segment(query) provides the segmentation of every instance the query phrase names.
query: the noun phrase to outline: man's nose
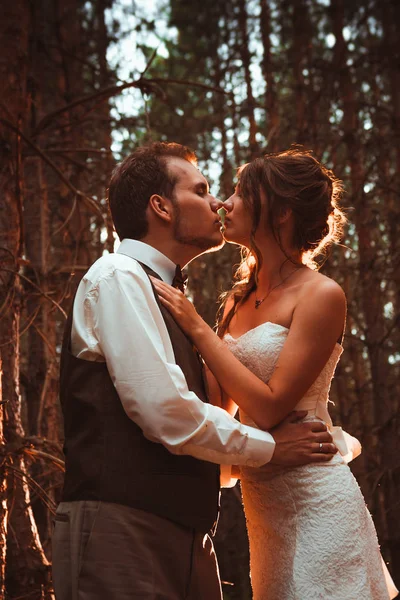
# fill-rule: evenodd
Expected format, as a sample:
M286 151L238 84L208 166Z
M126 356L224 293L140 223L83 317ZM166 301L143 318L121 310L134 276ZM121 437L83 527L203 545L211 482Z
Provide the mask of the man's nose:
M217 212L220 209L224 207L224 203L216 198L212 196L210 202L211 210L212 208L213 212Z

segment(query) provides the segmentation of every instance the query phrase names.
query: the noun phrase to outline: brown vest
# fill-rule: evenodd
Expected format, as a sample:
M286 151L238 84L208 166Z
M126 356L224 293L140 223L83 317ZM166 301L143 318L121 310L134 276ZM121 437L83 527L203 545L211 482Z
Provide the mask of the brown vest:
M61 356L60 397L64 417L66 470L62 501L97 500L125 505L147 511L205 533L213 528L217 520L219 505L219 469L217 465L188 456L173 455L161 444L151 442L145 438L140 427L126 415L104 362L93 362L74 357L70 351L73 305L67 320ZM189 388L204 402L208 402L205 386L201 359L190 341L167 310L161 304L153 287L154 294L164 319L171 340L176 362L182 370ZM159 277L146 266L142 265L147 274ZM132 340L132 344L141 344L139 340Z

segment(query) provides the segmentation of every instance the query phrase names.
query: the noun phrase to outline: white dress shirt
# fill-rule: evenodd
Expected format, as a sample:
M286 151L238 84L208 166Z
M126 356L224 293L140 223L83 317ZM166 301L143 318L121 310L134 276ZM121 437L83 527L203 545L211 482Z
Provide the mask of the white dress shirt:
M105 361L110 375L126 413L142 430L147 439L163 444L172 454L187 455L223 465L244 465L258 467L270 461L274 452L275 442L269 433L241 424L221 408L202 402L188 387L182 371L176 363L170 338L147 275L137 261L141 261L157 273L166 283L171 283L175 270L175 264L153 247L136 240L124 239L116 253L105 255L95 262L80 282L74 303L71 342L72 353L79 358L91 361Z

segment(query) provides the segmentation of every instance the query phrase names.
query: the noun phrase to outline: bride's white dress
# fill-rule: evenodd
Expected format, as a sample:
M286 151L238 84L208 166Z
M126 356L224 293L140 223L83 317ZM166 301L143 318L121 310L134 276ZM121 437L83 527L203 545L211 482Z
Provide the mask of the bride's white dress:
M241 483L250 547L251 580L254 600L387 600L396 596L397 591L381 558L375 529L359 487L344 459L349 460L353 452L357 453L357 441L343 433L340 428L333 428L334 439L341 451L328 463L322 463L287 469L270 467L266 469L242 468ZM228 334L224 338L230 349L243 364L265 382L271 377L289 330L281 325L266 322L235 339ZM295 409L308 410L307 420L319 419L332 425L327 409L329 389L336 365L343 349L338 343L323 371ZM249 417L241 412L241 422L255 426Z

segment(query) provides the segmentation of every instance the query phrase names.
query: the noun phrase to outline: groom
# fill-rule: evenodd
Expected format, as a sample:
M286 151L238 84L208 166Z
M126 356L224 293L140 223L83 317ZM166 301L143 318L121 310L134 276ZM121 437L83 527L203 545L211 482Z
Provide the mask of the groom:
M159 301L148 275L182 286L180 267L206 251L223 245L217 211L223 205L210 195L206 179L195 167L195 156L189 149L177 144L155 143L132 153L114 171L109 188L109 201L115 228L122 241L116 253L105 255L94 263L81 281L68 318L61 356L60 394L65 426L66 475L62 499L57 511L53 543L53 576L57 600L129 600L136 598L179 600L221 600L221 588L210 533L214 531L218 517L220 474L232 464L258 467L270 462L289 466L330 459L336 451L323 424L297 423L288 419L270 434L241 424L223 410L208 403L202 361L194 347Z

